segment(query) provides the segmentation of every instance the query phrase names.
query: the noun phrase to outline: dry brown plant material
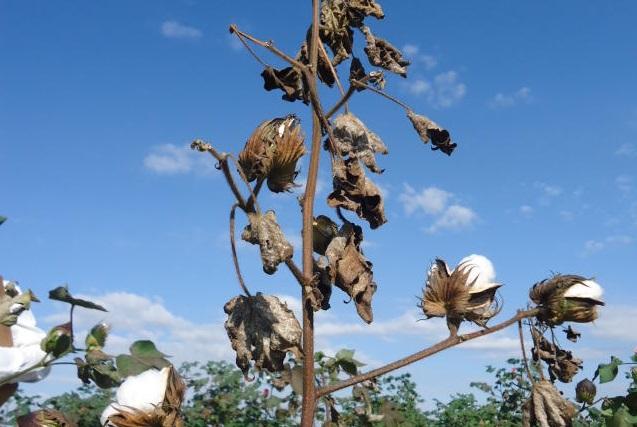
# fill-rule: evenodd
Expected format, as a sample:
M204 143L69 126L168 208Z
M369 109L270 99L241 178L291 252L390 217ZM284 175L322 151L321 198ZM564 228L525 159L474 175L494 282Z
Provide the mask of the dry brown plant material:
M432 150L438 150L450 156L457 146L458 145L452 142L449 132L426 117L415 113L412 111L408 111L407 115L412 124L422 141L426 144L431 140L432 146Z
M538 426L539 427L568 427L572 425L572 421L577 413L576 407L565 399L559 392L552 383L546 380L541 380L536 382L533 386L530 399L523 405L523 426L528 427Z
M268 274L272 274L276 271L279 264L293 257L293 247L286 239L280 227L277 222L274 211L268 211L264 214L252 213L248 214L249 224L244 229L242 233L242 239L250 243L259 245L263 266L263 270Z
M381 174L384 170L378 167L375 156L376 153L387 154L388 150L380 138L374 133L369 130L362 121L353 114L349 113L345 113L335 118L333 122L333 128L332 133L334 137L334 144L338 154L344 157L347 156L361 160L370 171Z
M362 25L361 30L365 36L366 40L366 46L364 50L368 57L369 62L374 66L378 66L405 77L407 76L407 68L411 63L404 58L401 52L388 41L373 35L369 27Z

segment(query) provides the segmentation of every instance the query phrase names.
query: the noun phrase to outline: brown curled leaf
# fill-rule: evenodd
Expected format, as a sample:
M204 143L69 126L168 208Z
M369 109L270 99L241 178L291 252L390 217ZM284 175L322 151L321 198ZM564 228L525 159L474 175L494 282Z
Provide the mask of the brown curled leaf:
M371 304L373 295L376 290L377 286L373 279L372 263L367 260L360 249L360 244L362 240L362 229L352 224L345 224L341 229L338 236L333 239L326 251L326 256L329 263L329 270L336 286L348 294L355 303L358 315L367 323L372 323L373 315Z
M413 126L423 142L426 144L431 140L432 144L432 150L439 150L450 156L457 146L458 145L452 142L449 132L445 129L442 128L434 122L424 116L416 114L412 111L408 111L407 115Z
M366 81L378 89L383 91L385 84L384 73L381 71L373 71L368 74L366 74L365 70L362 64L358 58L353 57L350 65L350 75L349 77L350 81ZM361 84L355 86L355 90L359 92L365 90L365 86Z
M17 418L17 427L76 427L77 424L67 419L63 413L59 411L51 409L40 409L40 410L32 412Z
M278 88L284 92L282 99L292 102L299 100L306 104L309 104L309 96L308 91L304 85L301 71L294 67L287 67L279 70L268 66L261 74L264 81L264 88L267 92Z
M337 116L333 123L333 130L334 142L336 149L340 155L344 157L357 158L363 162L372 172L378 173L382 173L383 169L379 168L376 162L375 153L387 154L388 150L380 138L368 129L363 122L350 112Z
M378 66L405 77L407 76L407 68L411 63L404 58L401 52L395 47L387 41L373 35L368 26L361 26L361 30L365 36L366 40L366 46L364 50L368 57L369 62L374 66Z
M242 234L242 239L250 243L259 245L260 249L264 272L268 274L272 274L276 271L279 264L289 259L293 256L293 247L286 239L281 229L276 220L275 212L268 210L265 214L251 213L248 216L250 224L245 227Z
M363 25L364 18L368 16L372 16L378 19L383 19L385 15L381 6L374 0L350 0L347 2L350 25L354 27L359 27Z
M337 159L333 165L333 191L328 197L327 202L330 207L340 207L356 213L359 217L368 221L372 230L387 222L384 212L384 205L382 196L379 189L371 180L367 178L357 158L350 158L343 160Z
M257 296L237 296L225 304L224 310L228 317L225 323L225 327L233 348L236 353L236 365L247 375L252 361L257 370L267 370L271 372L281 372L284 368L284 362L287 352L292 352L298 360L302 358L301 341L301 326L288 306L276 297L257 293Z
M325 83L328 87L332 87L336 80L329 63L326 61L330 58L325 59L327 58L319 52L318 59L317 70L317 74L321 82ZM310 65L308 45L307 41L302 44L300 51L295 59L300 62L306 65ZM308 41L311 35L311 31L308 31L307 37Z
M353 42L353 32L350 26L350 16L346 0L326 0L322 2L320 13L320 28L319 33L321 41L329 46L333 54L332 64L336 66L349 57L352 52Z

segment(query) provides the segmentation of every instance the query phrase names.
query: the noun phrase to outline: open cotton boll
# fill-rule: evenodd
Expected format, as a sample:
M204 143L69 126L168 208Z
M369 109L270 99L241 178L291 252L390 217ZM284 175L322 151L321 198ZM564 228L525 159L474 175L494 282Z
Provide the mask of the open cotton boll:
M489 259L482 255L472 254L462 259L458 264L458 268L465 268L469 271L468 276L468 284L472 284L472 292L478 292L494 286L496 274L495 269L492 263Z
M588 279L575 284L568 288L564 294L564 298L577 298L588 299L600 302L602 302L603 289L598 283L593 280Z
M116 394L116 402L110 404L104 411L101 416L102 425L105 425L109 416L122 412L128 412L136 410L143 412L152 412L163 403L166 391L170 371L170 367L166 367L160 370L154 369L149 369L138 375L128 377L119 387Z
M0 347L0 380L3 380L39 363L47 355L40 347L40 343L47 333L36 326L36 320L33 314L30 310L25 310L18 317L15 325L10 327L13 343L13 347ZM39 381L46 377L50 371L50 367L38 369L27 373L15 379L13 382L34 382ZM12 282L4 280L2 285L6 287ZM21 293L19 287L15 286L16 290Z

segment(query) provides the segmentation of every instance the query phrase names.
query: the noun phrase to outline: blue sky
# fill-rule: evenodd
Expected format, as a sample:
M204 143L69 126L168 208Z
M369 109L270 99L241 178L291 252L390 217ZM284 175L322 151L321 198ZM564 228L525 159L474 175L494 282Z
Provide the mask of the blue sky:
M222 327L223 303L238 293L227 245L227 217L232 197L210 159L185 147L196 136L235 154L259 122L290 113L299 114L309 135L309 120L302 104L281 102L278 93L263 92L259 66L227 33L230 22L294 54L306 28L310 11L296 2L114 1L108 3L3 1L0 5L0 212L10 218L0 232L0 272L43 296L59 283L68 282L74 292L102 301L112 310L114 352L136 338L150 337L178 359L232 358ZM632 267L637 255L637 88L634 77L637 60L633 18L637 12L635 2L510 2L501 0L483 4L467 1L427 4L418 1L385 2L386 20L371 23L374 32L402 48L413 61L407 80L389 75L386 90L449 129L459 146L451 159L422 145L401 109L370 93L356 94L349 106L387 145L391 154L377 159L386 172L376 180L385 192L388 223L377 231L366 230L366 255L373 261L378 290L374 299L375 325L365 327L340 292L335 292L332 311L318 315L318 346L331 352L342 347L355 347L371 366L414 352L440 338L443 325L438 321L419 322L415 304L429 264L437 255L453 264L469 253L486 254L495 264L505 304L501 319L526 304L528 287L555 271L595 276L606 289L607 306L597 324L581 328L587 335L573 350L586 360L584 375L590 375L602 357L630 354L637 343L637 333L620 322L636 317ZM515 354L515 334L505 332L410 367L427 400L465 390L469 381L484 378L483 367ZM294 297L299 289L285 269L270 277L261 273L256 249L242 244L239 253L250 289ZM261 205L276 210L286 232L296 241L300 225L295 196L264 196ZM33 309L44 327L62 320L60 305L46 301ZM317 213L330 213L323 202L329 190L329 170L321 167ZM65 388L78 383L71 370L55 370L50 383ZM104 317L80 313L81 328ZM329 106L337 94L325 92L322 97ZM263 51L263 57L275 66L281 63Z

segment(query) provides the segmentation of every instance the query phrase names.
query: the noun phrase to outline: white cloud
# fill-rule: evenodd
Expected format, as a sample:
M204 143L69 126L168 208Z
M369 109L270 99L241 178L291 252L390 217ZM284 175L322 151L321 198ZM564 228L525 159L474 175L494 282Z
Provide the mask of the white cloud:
M634 144L627 143L623 143L625 144L620 145L616 151L615 150L615 155L626 157L633 157L637 156L637 146L636 148Z
M627 327L627 323L632 319L637 318L637 308L632 306L612 305L608 305L601 308L599 319L593 323L587 325L593 335L609 340L620 340L625 341L634 345L637 340L637 328Z
M436 187L427 187L418 192L408 184L404 184L404 191L399 195L399 199L403 205L405 212L408 216L416 212L420 211L428 215L435 217L433 224L426 228L425 232L432 233L445 229L450 229L455 230L468 227L477 219L477 214L471 209L457 203L449 204L454 198L453 194Z
M424 78L415 79L409 82L405 83L407 90L412 94L418 96L426 96L428 103L437 108L446 108L453 105L463 98L466 93L466 85L458 80L458 73L452 70L436 75L431 82Z
M631 192L633 188L633 179L631 176L625 175L620 175L615 179L615 183L617 187L622 193L627 194Z
M113 327L107 342L106 351L112 354L127 352L128 346L133 342L140 339L151 339L161 351L172 356L177 364L190 360L230 360L234 357L224 329L222 320L212 323L193 322L176 315L169 311L160 300L148 298L128 292L112 292L101 295L81 296L104 306L110 311L106 313L92 310L75 310L74 322L79 336L83 336L90 327L103 320ZM52 324L58 324L68 320L68 310L66 305L60 312L46 317L45 322Z
M426 214L434 215L442 212L446 206L452 194L436 187L426 187L418 194L415 189L408 184L404 184L404 192L399 195L399 199L403 204L406 214L410 215L419 210L421 210Z
M625 235L612 235L605 238L601 240L589 240L585 242L584 247L584 255L590 255L599 252L609 247L623 246L630 244L635 240L631 236Z
M533 186L541 192L539 200L539 204L546 206L550 204L551 200L559 196L563 193L563 189L559 186L547 184L542 182L535 182Z
M412 61L412 65L421 65L427 70L434 68L438 63L437 59L433 55L425 54L420 54L420 49L418 45L412 44L407 44L403 46L402 52Z
M408 44L404 45L402 50L405 55L409 57L415 57L419 52L419 47L416 45L411 44Z
M531 89L527 87L523 87L512 93L497 93L493 98L489 100L487 104L492 108L506 108L515 106L522 103L527 104L532 101Z
M530 217L534 212L534 208L532 206L528 205L521 205L519 209L520 214L521 214L526 217Z
M161 28L161 32L163 36L167 38L182 39L198 39L202 37L202 32L200 29L182 24L176 21L170 20L162 23Z
M478 218L475 212L469 208L464 206L454 204L448 207L442 215L430 226L425 230L429 233L434 233L444 229L448 229L455 230L468 227Z
M201 153L193 151L187 146L177 146L173 144L163 144L152 148L150 153L146 155L143 162L146 169L159 174L173 175L178 174L184 174L192 172L208 173L212 171L214 167L214 159Z

